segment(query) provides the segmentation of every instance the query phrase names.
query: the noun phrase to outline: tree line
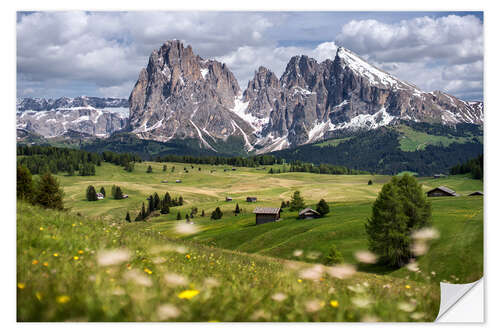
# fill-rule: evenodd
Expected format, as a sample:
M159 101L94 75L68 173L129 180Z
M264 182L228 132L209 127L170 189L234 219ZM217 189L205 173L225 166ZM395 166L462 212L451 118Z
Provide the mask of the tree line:
M347 168L348 167L334 165L323 163L316 165L312 163L304 162L295 160L290 162L290 166L286 167L285 165L276 167L271 167L268 173L273 174L277 173L294 172L305 172L309 173L330 174L335 174L342 175L347 174L351 175L360 174L368 174L368 172Z
M483 179L484 170L483 159L483 154L481 154L477 157L469 160L464 163L458 164L454 166L450 169L450 174L454 175L459 174L465 174L470 173L473 179Z
M159 156L155 158L155 162L172 162L196 164L223 165L229 165L239 167L257 167L263 165L283 164L284 160L271 155L261 155L245 157L238 156L238 157L209 156L192 156L186 155L182 156L178 155L165 155L163 156Z
M16 189L17 199L26 201L32 204L41 206L47 208L56 209L60 210L64 209L63 200L64 193L57 179L48 172L38 177L37 181L33 180L32 175L28 168L18 163L17 168L17 187Z
M173 198L167 191L162 199L156 192L147 198L147 209L143 201L141 209L135 221L144 221L148 217L155 211L160 211L160 214L170 214L170 207L181 206L184 204L184 200L182 196L177 197ZM128 211L126 215L130 218ZM126 216L126 220L130 222L127 218Z

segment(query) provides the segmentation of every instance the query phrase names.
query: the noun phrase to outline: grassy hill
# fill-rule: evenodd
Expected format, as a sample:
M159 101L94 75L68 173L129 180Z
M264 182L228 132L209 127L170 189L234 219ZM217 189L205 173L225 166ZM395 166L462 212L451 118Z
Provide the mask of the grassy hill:
M269 174L266 169L244 168L224 172L229 167L172 163L138 162L134 171L130 173L117 166L106 163L96 169L96 176L57 176L65 192L65 205L70 213L49 212L23 203L18 204L18 281L25 284L18 291L18 320L160 320L159 314L173 307L159 308L166 302L178 310L178 315L170 320L199 320L240 321L244 320L303 321L357 321L376 317L384 321L433 320L439 306L439 281L472 282L483 275L483 197L466 197L470 193L484 188L482 182L463 175L440 179L418 178L426 190L443 184L455 190L462 196L432 199L434 225L441 235L418 261L419 273L404 268L393 270L375 265L357 264L355 252L368 248L363 224L370 215L372 203L382 186L391 177L378 175L331 175L300 173ZM308 205L313 206L323 197L329 204L332 211L326 217L314 220L296 220L297 213L285 209L279 222L256 226L252 210L258 206L279 206L281 201L288 200L295 189L301 191ZM359 273L345 280L330 277L320 265L321 281L312 281L302 278L301 272L322 261L331 244L335 244L347 263L353 264ZM170 214L150 218L148 222L124 223L127 210L134 219L147 196L156 192L161 196L167 191L174 197L183 195L185 206L171 208ZM100 267L95 261L101 248L128 248L132 256L120 267ZM104 186L109 196L112 185L119 185L130 198L121 200L106 199L94 202L84 200L87 185ZM193 219L197 233L187 235L178 233L177 211L184 217L194 206L199 212ZM182 275L188 284L171 288L166 286L164 276L168 272ZM215 207L220 207L224 214L222 220L214 221L208 218ZM184 290L196 290L200 293L188 301L177 296ZM210 289L204 279L211 277L219 281L219 287ZM141 277L149 278L151 286L137 286ZM286 300L278 301L271 299L277 293L287 294ZM246 196L257 196L258 203L245 203ZM237 202L243 211L238 217L232 213ZM71 301L57 303L58 296L68 296ZM129 268L134 272L128 281L125 275ZM339 307L331 306L329 301L338 301ZM399 308L413 307L417 308L407 312ZM146 173L148 165L153 167L153 173ZM185 247L186 251L175 251L179 246ZM297 269L289 269L298 265L307 265ZM226 203L226 195L234 200ZM311 307L322 309L309 312ZM161 171L165 163L168 171ZM199 216L204 209L206 217ZM371 178L373 185L366 185Z

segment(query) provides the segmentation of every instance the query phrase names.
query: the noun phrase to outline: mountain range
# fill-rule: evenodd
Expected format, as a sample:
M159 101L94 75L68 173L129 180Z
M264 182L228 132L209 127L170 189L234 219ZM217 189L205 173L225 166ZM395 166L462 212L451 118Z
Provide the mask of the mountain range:
M263 66L259 67L245 89L241 89L235 77L227 65L212 59L205 59L194 53L191 46L185 46L180 40L171 40L152 52L146 67L142 69L128 100L123 99L88 97L49 99L24 98L17 101L17 130L40 135L46 138L78 133L92 137L106 138L115 133L131 133L141 139L165 143L186 141L202 150L217 153L264 153L293 148L336 137L339 133L364 131L404 121L447 125L453 127L459 124L473 124L481 126L484 120L483 103L464 101L441 91L425 92L417 87L375 67L350 50L339 46L332 58L321 62L303 55L292 57L280 78Z

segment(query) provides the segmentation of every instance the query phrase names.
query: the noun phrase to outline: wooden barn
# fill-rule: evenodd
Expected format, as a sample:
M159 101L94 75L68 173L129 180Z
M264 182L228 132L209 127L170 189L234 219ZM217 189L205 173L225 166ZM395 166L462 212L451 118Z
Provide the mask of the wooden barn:
M299 218L304 219L312 219L321 217L321 214L314 210L308 207L299 212Z
M257 202L257 198L255 197L247 197L246 200L246 202Z
M225 200L227 202L234 200L231 198L233 197L226 197Z
M257 225L270 222L274 222L280 219L280 208L268 207L258 207L254 209L253 213L256 214L256 223Z
M427 196L430 197L453 196L458 196L456 192L444 186L439 186L427 192Z
M484 195L483 192L479 191L476 191L468 195L471 196L482 196Z

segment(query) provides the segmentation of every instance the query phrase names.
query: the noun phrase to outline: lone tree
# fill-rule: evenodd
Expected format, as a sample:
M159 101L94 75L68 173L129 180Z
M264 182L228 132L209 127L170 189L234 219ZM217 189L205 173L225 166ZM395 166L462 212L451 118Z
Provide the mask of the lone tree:
M176 219L179 220L181 220L182 219L180 211L179 213L178 211Z
M27 168L19 164L17 166L17 198L25 200L31 200L33 196L33 189L34 191L32 176L28 168Z
M147 173L152 173L153 171L151 165L149 165L147 169Z
M237 202L234 212L236 216L237 215L241 212L239 206Z
M90 201L98 201L97 194L94 187L91 185L90 184L87 188L86 195L87 200Z
M115 190L114 199L123 199L123 193L120 187L118 185Z
M368 181L368 185L372 185L373 183L371 179Z
M167 165L163 165L163 172L166 172L167 170Z
M131 220L129 212L127 210L127 213L125 219L127 222L131 222Z
M330 212L330 210L329 206L324 199L321 199L317 204L316 209L318 213L322 216L324 216Z
M344 262L344 261L343 257L341 253L333 243L330 248L328 253L323 260L323 263L327 265L331 265L340 264Z
M394 176L389 183L385 184L382 189L372 207L372 214L365 226L368 237L369 245L370 250L378 255L381 263L396 267L401 267L408 263L412 257L411 248L411 235L414 231L430 225L431 213L431 206L415 177L406 174L400 177Z
M292 196L290 204L290 211L298 211L306 207L305 206L304 200L301 196L299 191L295 191L293 195Z
M223 215L223 214L219 207L218 207L212 212L211 217L211 219L218 220L216 219L221 219Z
M62 199L64 194L62 190L59 185L59 182L50 173L46 173L41 176L36 187L35 195L33 200L35 204L37 204L47 208L62 210L64 208Z
M205 212L206 211L202 210L201 215L201 217L204 217L205 216Z
M104 187L102 186L100 190L100 192L103 196L104 198L106 195L106 193Z

